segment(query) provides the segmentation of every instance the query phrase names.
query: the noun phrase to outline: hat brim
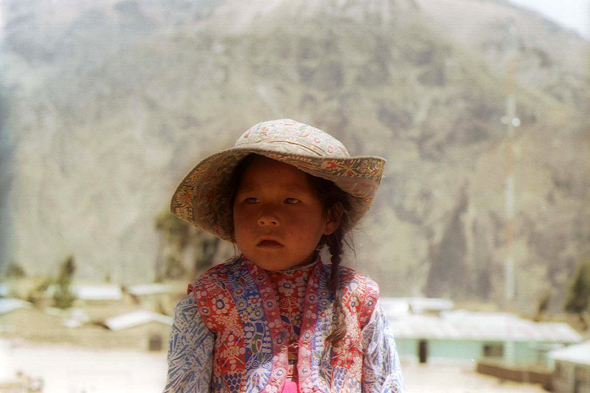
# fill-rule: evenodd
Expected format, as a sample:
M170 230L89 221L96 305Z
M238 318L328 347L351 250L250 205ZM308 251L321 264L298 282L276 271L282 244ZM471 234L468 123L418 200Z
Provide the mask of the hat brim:
M350 223L354 226L369 209L382 177L386 160L380 157L365 156L341 158L323 157L312 154L297 154L273 151L258 147L234 147L209 156L197 164L180 183L173 195L170 209L172 214L185 221L228 241L232 240L232 207L230 203L229 186L231 178L238 163L250 154L258 154L293 166L308 174L332 181L340 188L352 196L352 210L349 214Z

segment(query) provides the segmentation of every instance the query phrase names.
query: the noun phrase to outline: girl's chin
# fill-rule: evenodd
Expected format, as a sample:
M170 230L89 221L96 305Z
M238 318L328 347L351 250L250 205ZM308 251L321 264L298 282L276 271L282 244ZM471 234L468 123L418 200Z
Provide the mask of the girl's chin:
M262 259L250 258L246 255L249 260L256 265L261 268L268 271L279 271L288 269L293 267L305 265L311 263L311 258L307 258L300 262L279 262L278 264L276 259L268 259L270 260Z

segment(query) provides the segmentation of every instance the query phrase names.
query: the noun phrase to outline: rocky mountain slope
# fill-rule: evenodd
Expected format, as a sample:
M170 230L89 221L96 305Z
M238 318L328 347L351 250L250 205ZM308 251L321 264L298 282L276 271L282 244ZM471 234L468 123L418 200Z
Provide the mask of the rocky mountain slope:
M520 123L514 139L515 212L513 240L517 282L517 306L530 310L550 287L555 304L559 303L568 278L581 255L588 252L590 234L589 179L588 87L587 42L531 13L499 0L328 0L320 2L290 1L149 1L55 2L4 0L0 66L0 264L16 261L32 274L54 274L65 256L75 254L81 277L100 280L107 276L125 283L152 280L160 243L155 228L155 217L166 208L171 193L184 174L204 155L232 145L242 131L260 120L289 117L321 127L341 139L353 154L375 154L388 158L386 174L374 208L354 236L357 258L351 255L350 265L377 278L384 294L445 296L502 301L507 228L505 208L506 126L500 121L505 114L510 61L514 63L514 89Z

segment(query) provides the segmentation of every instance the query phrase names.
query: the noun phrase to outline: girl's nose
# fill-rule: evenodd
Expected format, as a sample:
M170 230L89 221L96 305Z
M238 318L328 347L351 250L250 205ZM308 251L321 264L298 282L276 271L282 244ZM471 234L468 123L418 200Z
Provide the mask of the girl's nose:
M261 226L277 226L279 225L279 221L277 217L271 214L264 214L259 217L258 221L258 225Z

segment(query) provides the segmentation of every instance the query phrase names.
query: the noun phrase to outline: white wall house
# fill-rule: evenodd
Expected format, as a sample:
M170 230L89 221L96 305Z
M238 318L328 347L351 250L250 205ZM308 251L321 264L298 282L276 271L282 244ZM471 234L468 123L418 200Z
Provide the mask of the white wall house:
M385 301L382 305L392 327L400 357L403 361L416 363L451 362L477 362L483 360L496 360L503 363L518 365L536 364L549 367L548 351L564 345L580 342L581 336L566 323L540 323L522 319L513 314L504 313L471 312L462 310L448 311L441 310L439 315L400 312L401 308L392 301Z
M550 359L554 362L553 383L554 392L559 393L590 393L590 340L586 342L552 351L549 355Z

